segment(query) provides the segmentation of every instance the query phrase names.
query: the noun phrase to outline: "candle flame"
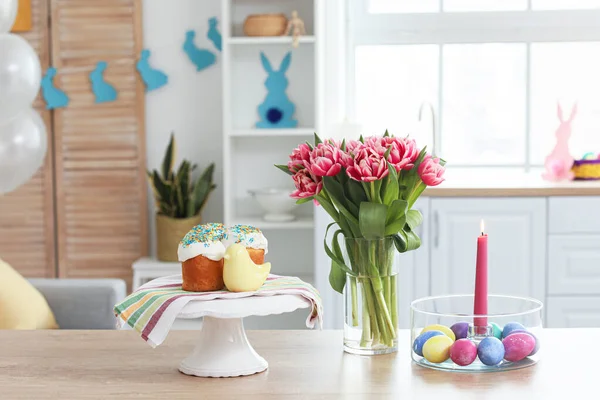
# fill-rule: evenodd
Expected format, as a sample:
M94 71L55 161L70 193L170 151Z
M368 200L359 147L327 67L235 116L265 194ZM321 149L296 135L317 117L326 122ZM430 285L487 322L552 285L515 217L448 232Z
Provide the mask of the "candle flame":
M484 225L484 220L482 219L480 223L481 235L484 235L484 230L485 232Z

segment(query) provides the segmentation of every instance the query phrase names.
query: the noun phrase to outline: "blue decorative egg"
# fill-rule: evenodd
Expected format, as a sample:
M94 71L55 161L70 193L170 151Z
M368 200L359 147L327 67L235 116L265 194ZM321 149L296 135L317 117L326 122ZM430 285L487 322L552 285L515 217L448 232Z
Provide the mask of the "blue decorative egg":
M510 322L504 326L502 333L502 337L505 338L512 332L521 331L526 331L526 328L521 324L517 322Z
M456 339L457 340L466 338L468 335L469 327L469 323L467 322L458 322L454 324L449 328L454 332Z
M502 333L503 329L497 324L493 322L491 324L492 328L493 336L501 340L502 338Z
M481 362L486 365L490 366L494 366L499 364L503 359L505 354L505 350L503 345L501 341L495 337L486 337L479 343L477 351L478 356Z
M444 333L440 331L433 330L431 331L427 331L422 333L414 340L413 347L413 351L420 356L423 356L423 347L426 341L435 336L444 335Z

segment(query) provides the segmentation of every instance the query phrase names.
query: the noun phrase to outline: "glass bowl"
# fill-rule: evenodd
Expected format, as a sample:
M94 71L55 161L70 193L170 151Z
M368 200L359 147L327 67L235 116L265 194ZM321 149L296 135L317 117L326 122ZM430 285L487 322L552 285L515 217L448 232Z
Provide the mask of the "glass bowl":
M540 359L542 352L541 344L543 332L542 317L543 303L535 299L504 295L488 295L488 315L473 315L474 295L449 295L417 299L411 303L411 352L413 361L422 366L435 369L463 372L490 372L517 369L533 365Z

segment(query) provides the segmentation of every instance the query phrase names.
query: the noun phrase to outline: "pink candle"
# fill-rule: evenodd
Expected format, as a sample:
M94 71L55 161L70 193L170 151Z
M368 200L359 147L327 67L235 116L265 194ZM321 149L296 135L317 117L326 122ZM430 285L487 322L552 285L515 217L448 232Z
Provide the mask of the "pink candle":
M477 239L477 249L476 272L475 282L474 303L474 315L487 315L488 311L488 277L488 267L487 263L488 259L488 235L484 233L484 223L482 219L481 224L481 234ZM475 327L485 327L481 330L476 329L476 332L482 331L483 334L487 326L487 318L475 318L474 323Z

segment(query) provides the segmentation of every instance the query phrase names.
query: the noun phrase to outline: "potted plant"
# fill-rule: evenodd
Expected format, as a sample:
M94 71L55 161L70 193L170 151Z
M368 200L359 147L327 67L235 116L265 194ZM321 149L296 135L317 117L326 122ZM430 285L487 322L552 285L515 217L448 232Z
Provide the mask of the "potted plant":
M201 223L201 213L208 200L210 193L217 187L213 182L214 163L210 164L195 181L190 176L197 166L184 159L176 171L173 169L175 156L175 142L174 135L172 134L159 172L155 170L147 172L148 178L153 189L156 205L157 259L164 261L178 261L177 252L179 241L192 227Z

